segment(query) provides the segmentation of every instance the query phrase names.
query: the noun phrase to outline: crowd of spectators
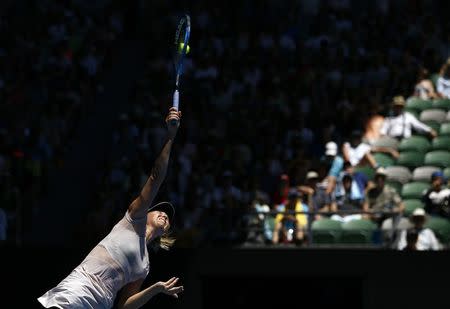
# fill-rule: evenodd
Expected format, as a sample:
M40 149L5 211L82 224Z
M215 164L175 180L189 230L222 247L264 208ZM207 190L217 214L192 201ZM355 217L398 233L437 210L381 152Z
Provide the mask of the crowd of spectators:
M47 175L52 168L59 168L64 165L64 155L68 150L76 128L81 118L88 112L91 105L95 103L95 95L103 90L100 78L104 69L110 66L112 49L117 39L122 35L123 29L121 13L113 1L104 1L101 9L90 6L88 2L71 0L59 1L8 1L2 4L0 15L0 209L0 240L7 238L12 242L21 243L24 230L29 226L33 212L39 211L38 205L41 197L47 193Z
M175 234L178 246L193 246L256 240L257 236L245 230L258 218L263 222L264 212L289 210L318 212L313 216L300 215L275 218L275 225L264 229L263 240L271 242L294 241L300 245L308 240L306 223L341 209L350 212L332 216L343 222L358 218L370 218L379 225L394 224L395 219L380 213L364 214L370 210L387 211L401 215L405 208L398 192L385 184L386 174L372 155L375 149L374 142L384 134L402 138L414 131L428 133L430 139L436 136L435 131L412 116L407 122L408 129L396 134L396 116L401 115L407 97L416 96L424 98L445 97L444 88L449 79L444 63L450 54L450 24L443 14L445 3L377 1L350 5L350 1L244 1L229 3L199 1L188 9L192 20L191 52L186 60L181 93L182 126L176 142L167 179L158 198L171 200L176 206ZM119 116L117 130L113 134L110 162L99 172L88 223L98 229L93 235L102 235L123 215L123 211L142 186L164 139L164 116L171 101L173 70L169 50L178 15L175 4L159 3L150 9L156 18L149 19L149 33L162 43L149 45L145 78L138 81L130 97L130 111ZM376 173L372 182L354 168L365 164ZM400 155L395 149L382 147L375 150L396 158ZM428 72L439 73L439 86L435 89ZM280 224L288 221L303 228L294 232ZM246 214L260 211L259 217L250 217ZM168 16L157 12L176 12ZM282 230L285 237L277 237ZM92 243L99 239L93 236Z

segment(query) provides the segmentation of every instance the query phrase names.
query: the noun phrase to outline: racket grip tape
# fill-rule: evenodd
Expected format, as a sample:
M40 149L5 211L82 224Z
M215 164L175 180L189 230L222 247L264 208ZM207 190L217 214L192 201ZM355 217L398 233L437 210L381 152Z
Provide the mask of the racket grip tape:
M173 107L177 109L178 111L179 105L179 92L177 88L174 92L173 97ZM171 123L172 125L176 125L177 123L177 121L176 120L172 120Z

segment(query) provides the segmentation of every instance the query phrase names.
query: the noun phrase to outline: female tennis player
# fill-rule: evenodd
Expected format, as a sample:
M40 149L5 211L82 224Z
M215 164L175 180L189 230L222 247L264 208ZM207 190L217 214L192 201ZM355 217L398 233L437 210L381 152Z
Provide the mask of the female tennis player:
M167 202L159 203L150 207L166 175L172 145L178 129L182 113L171 107L165 120L168 130L167 140L162 150L154 164L149 177L139 195L129 206L123 218L115 225L111 231L63 281L37 299L45 308L111 308L115 305L119 308L139 308L159 292L178 298L178 293L183 292L183 286L176 286L178 278L174 277L165 282L158 282L141 291L141 286L149 271L149 262L147 245L160 247L167 250L174 243L174 239L168 236L175 212L173 206Z

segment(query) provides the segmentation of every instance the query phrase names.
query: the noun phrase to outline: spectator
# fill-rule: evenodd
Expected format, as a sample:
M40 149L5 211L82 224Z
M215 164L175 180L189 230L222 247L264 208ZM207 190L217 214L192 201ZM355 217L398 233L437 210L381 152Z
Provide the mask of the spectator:
M380 225L390 215L387 215L383 212L392 212L398 215L402 214L404 210L404 205L398 193L394 189L390 187L385 185L385 181L387 176L386 172L384 168L380 167L376 171L374 179L375 184L373 188L369 189L367 195L367 204L366 208L372 213L370 217L375 222Z
M406 246L401 250L406 251L417 251L417 245L419 233L419 231L414 228L410 228L412 229L408 229L406 235Z
M275 219L275 224L272 241L274 244L281 243L294 243L299 244L303 242L305 230L307 226L307 217L305 214L295 213L288 213L291 212L307 212L309 207L300 200L300 195L297 189L290 189L288 196L288 200L286 204L283 204L278 207L278 211L283 212L278 214Z
M417 250L441 250L441 245L437 239L433 231L428 228L423 228L426 221L426 214L424 208L416 208L413 213L411 219L413 227L417 232L417 242L416 246ZM398 250L404 250L407 246L407 231L403 230L400 234L398 245Z
M431 174L431 186L426 192L423 197L423 201L425 205L425 209L428 214L433 215L441 216L450 219L450 207L449 203L450 199L450 188L445 187L446 179L442 171L437 171Z
M430 81L429 71L425 68L420 66L418 74L418 79L414 89L414 96L420 97L422 99L426 100L439 98L439 96L435 91L434 86L431 80Z
M306 185L302 185L298 187L298 190L304 195L307 202L308 207L311 211L315 212L315 219L319 219L323 215L330 212L331 200L331 195L326 192L326 188L323 184L319 183L319 174L315 171L309 171L306 176Z
M336 181L342 170L344 161L341 156L338 155L338 147L336 143L330 140L325 146L326 150L325 151L325 159L327 162L331 162L331 166L328 172L327 180L328 182L327 189L327 193L330 194L335 189Z
M379 166L371 153L371 146L363 142L362 141L362 132L358 130L354 130L351 135L350 142L345 142L342 148L343 157L345 161L349 161L353 166L367 165L367 164L373 168L377 168Z
M422 132L428 133L432 138L437 137L437 132L433 129L425 124L416 119L416 117L410 113L403 111L406 103L403 96L395 96L392 103L393 105L393 116L387 117L381 129L381 134L384 135L399 139L411 137L412 133L412 129Z
M277 205L282 204L284 204L287 200L289 189L289 176L286 174L282 174L279 181L277 190L275 192L273 198L273 204Z
M334 195L334 199L331 205L332 212L337 212L337 214L332 215L331 219L343 222L346 222L357 219L361 219L364 215L350 212L358 212L362 211L367 212L367 204L365 203L364 192L365 191L361 191L357 183L353 180L353 176L348 173L344 173L337 186Z
M437 80L437 91L439 95L445 98L450 98L450 58L446 59L448 60L442 65L439 76L440 75Z

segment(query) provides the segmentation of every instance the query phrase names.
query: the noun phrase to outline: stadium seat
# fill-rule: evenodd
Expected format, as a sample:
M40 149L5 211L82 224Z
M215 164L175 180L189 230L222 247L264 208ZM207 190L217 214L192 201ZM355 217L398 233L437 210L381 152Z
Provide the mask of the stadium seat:
M369 166L361 166L359 167L355 167L354 171L357 172L363 173L369 180L373 180L375 174L375 170L371 167Z
M435 88L437 87L437 81L440 75L438 74L440 73L433 73L430 78L430 79L432 82Z
M448 168L445 168L443 172L444 172L444 176L448 179L450 179L450 167L446 167Z
M430 228L435 234L438 239L444 244L448 244L450 240L450 221L447 219L439 217L431 217L431 216L427 218L427 223L426 221L425 226L426 228Z
M395 189L397 193L401 194L401 190L403 185L401 182L392 180L386 180L385 184L394 189Z
M425 124L430 127L437 132L439 132L441 124L442 123L436 122L438 121L429 120L428 121L424 121L424 125ZM423 134L428 134L426 133L420 133Z
M403 185L402 189L401 196L404 199L421 199L423 195L423 193L430 187L429 183L421 182L411 182Z
M450 166L450 151L445 151L440 150L436 151L429 152L425 155L425 159L424 161L425 165L436 166L443 168Z
M374 142L373 146L376 147L382 147L396 149L394 150L398 149L399 142L397 139L387 136L383 136L378 139L378 140Z
M444 123L440 125L439 135L449 136L450 134L450 123Z
M448 111L446 119L446 122L450 122L450 111Z
M423 110L420 115L419 120L423 122L432 121L436 121L437 123L441 123L445 122L447 114L446 111L445 111L441 109L433 109L435 108L431 109Z
M432 149L435 150L445 150L450 151L450 136L439 136L435 138L434 138L432 142Z
M415 169L414 168L412 180L414 181L425 182L429 182L431 179L431 174L434 172L442 170L438 167L434 166L422 166Z
M430 149L431 145L430 141L426 138L427 137L422 136L415 135L408 138L406 138L402 139L398 148L401 151L415 151L426 152Z
M337 243L341 237L342 231L342 223L338 221L327 218L323 218L315 221L312 223L311 227L313 239L313 243L320 244L328 244Z
M413 115L415 118L419 119L420 114L420 110L419 112L418 110L406 107L404 110L404 111L409 113Z
M406 167L402 166L390 166L386 168L387 180L390 181L397 181L403 184L407 183L408 182L412 179L412 174L410 170Z
M420 152L416 151L408 151L404 152L401 152L399 157L397 160L397 165L408 167L409 169L413 169L424 164L424 154Z
M395 163L395 159L391 156L387 154L383 153L374 153L374 155L373 155L376 162L381 166L386 167L391 166Z
M448 110L446 111L450 110L450 99L435 99L432 103L432 107L437 109Z
M407 100L406 104L406 108L415 110L419 112L424 111L422 110L430 109L432 106L432 102L429 100L424 100L417 97L409 97Z
M405 208L404 212L404 216L408 217L412 215L413 211L417 208L423 208L424 206L421 200L419 199L405 199L403 201Z
M365 219L361 219L357 220L353 220L342 224L342 229L343 229L342 233L341 242L349 244L367 244L372 243L373 233L377 228L377 225L373 222L369 220Z

